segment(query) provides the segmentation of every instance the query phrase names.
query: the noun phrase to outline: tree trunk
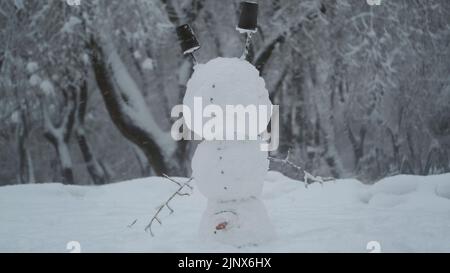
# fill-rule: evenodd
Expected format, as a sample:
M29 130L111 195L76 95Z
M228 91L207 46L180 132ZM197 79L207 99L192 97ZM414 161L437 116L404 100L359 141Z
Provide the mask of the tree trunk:
M25 110L21 108L20 113L20 119L18 122L16 130L17 140L17 146L19 158L19 168L18 179L19 183L23 184L28 183L35 183L34 168L33 163L29 149L27 143L29 132L28 124Z
M137 160L138 161L141 172L141 174L143 177L147 177L152 175L152 170L147 160L147 158L143 152L140 148L133 144L131 144Z
M43 112L45 128L44 136L52 145L55 149L61 169L61 173L64 184L74 184L73 166L69 146L72 130L74 126L76 108L75 103L76 99L74 90L63 91L65 101L61 120L58 125L55 125L51 119L45 105L43 107Z
M59 135L55 135L49 132L45 132L45 136L55 149L60 166L61 170L61 174L63 179L63 184L69 184L73 185L74 184L73 166L69 148L69 143L64 141L63 138L60 138Z
M354 159L354 164L355 170L359 170L362 157L364 156L364 144L365 140L366 130L365 126L360 127L360 133L358 138L355 136L353 132L348 123L349 122L346 122L347 130L349 138L350 141L353 149Z
M145 127L149 124L139 124L141 118L137 115L145 114L146 121L153 120L149 115L146 109L135 109L138 100L140 104L139 107L144 108L142 104L144 101L142 94L139 94L139 90L123 90L114 80L114 72L110 73L109 66L110 62L117 61L118 56L116 52L105 52L105 50L93 37L89 45L92 52L92 63L96 81L106 106L108 112L113 122L123 136L140 148L144 153L156 174L160 176L164 174L170 174L173 169L169 166L170 162L165 157L166 154L172 154L171 147L164 147L161 142L170 141L170 134L164 135L158 129L154 122L152 122L153 128ZM137 89L134 86L129 89ZM110 58L116 58L111 61ZM127 92L135 92L132 94Z
M88 83L84 82L79 91L77 103L77 114L76 135L77 141L84 160L86 165L87 170L94 184L99 185L107 183L109 179L107 173L99 162L94 154L86 136L85 129L85 119L87 107L88 95L88 89L87 84Z

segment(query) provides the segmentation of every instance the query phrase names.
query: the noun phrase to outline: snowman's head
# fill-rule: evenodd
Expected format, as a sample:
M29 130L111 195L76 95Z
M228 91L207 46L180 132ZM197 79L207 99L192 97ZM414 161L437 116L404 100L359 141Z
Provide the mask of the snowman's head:
M259 76L259 71L251 64L244 60L236 58L223 58L219 57L211 60L205 64L199 64L195 66L195 70L191 78L187 84L187 89L183 103L189 109L191 118L185 118L187 127L197 135L203 135L198 129L204 126L194 126L194 122L198 122L192 114L199 111L203 112L209 106L219 106L223 113L223 128L215 128L224 133L228 130L235 130L236 135L245 135L250 128L246 128L245 132L239 131L236 125L244 117L247 126L257 125L258 134L264 132L270 120L272 105L263 78ZM246 115L234 115L233 128L226 128L227 124L227 112L234 107L236 110L238 105L248 111L256 109L257 113L257 121L251 119L250 114ZM208 118L204 118L200 121L204 124L208 122ZM201 107L197 102L201 99ZM247 123L255 122L259 124L247 124ZM261 120L263 114L267 115ZM259 119L264 122L258 123ZM264 109L268 110L266 112L262 111ZM204 109L195 109L200 107Z

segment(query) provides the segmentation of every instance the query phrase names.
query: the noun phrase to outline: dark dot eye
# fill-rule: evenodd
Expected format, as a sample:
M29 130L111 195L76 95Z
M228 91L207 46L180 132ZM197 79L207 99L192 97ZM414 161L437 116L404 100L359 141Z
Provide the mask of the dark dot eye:
M213 83L212 88L215 88L217 86L214 84Z
M221 160L224 158L221 156L218 158Z
M229 188L225 187L223 188L226 190Z
M213 102L214 99L212 98L210 98L210 102Z
M222 169L221 174L224 174L224 171Z

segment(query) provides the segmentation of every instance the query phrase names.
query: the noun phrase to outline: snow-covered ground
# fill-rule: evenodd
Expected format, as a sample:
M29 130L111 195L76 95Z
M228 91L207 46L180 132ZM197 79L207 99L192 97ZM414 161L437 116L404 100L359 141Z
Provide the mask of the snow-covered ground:
M240 248L205 242L198 238L198 226L207 201L196 189L190 197L178 197L172 204L175 214L163 213L163 226L154 225L155 238L144 232L145 226L157 207L176 189L176 185L163 178L148 178L97 187L75 186L64 186L60 184L48 184L9 186L0 188L0 252L68 252L65 247L69 241L79 241L82 252L278 252L369 252L366 248L369 241L379 241L382 252L450 252L450 174L424 177L414 176L399 176L387 178L372 186L366 186L355 180L340 180L323 185L315 184L306 189L303 183L289 179L276 172L270 172L265 183L263 199L278 234L278 239L264 245ZM139 219L132 227L128 227L135 219Z

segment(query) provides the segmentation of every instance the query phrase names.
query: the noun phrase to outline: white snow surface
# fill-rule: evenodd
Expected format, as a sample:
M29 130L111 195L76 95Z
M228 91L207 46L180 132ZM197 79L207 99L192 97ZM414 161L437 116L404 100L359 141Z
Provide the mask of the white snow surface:
M345 179L321 184L313 184L306 188L302 182L292 180L276 172L268 172L262 198L277 235L276 239L264 244L240 248L218 243L209 242L199 239L198 232L201 218L206 206L206 200L195 188L193 194L187 197L177 197L171 205L175 212L171 215L165 210L161 217L162 227L156 223L153 228L155 238L144 232L144 228L158 206L178 187L167 179L153 177L101 186L65 186L58 183L22 185L0 187L0 252L68 252L65 247L69 241L79 241L82 252L368 252L366 246L371 241L379 241L382 252L450 252L450 174L424 177L403 175L384 179L373 186L366 186L353 179ZM132 227L128 227L135 219L139 219ZM177 178L182 183L186 178Z

